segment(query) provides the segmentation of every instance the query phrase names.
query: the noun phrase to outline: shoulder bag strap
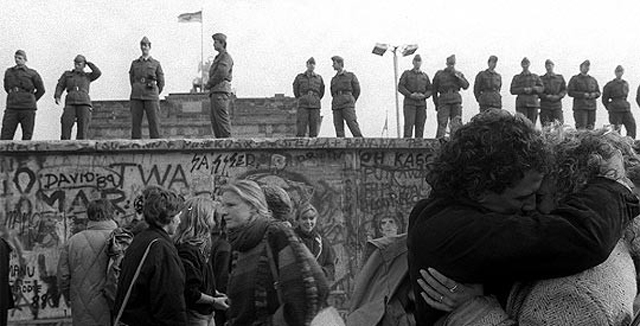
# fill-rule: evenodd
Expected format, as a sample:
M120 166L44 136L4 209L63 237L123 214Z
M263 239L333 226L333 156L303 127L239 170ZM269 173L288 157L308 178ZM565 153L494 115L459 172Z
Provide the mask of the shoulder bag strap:
M129 299L133 286L139 275L142 267L151 247L154 243L159 240L156 238L150 242L145 251L143 255L135 273L127 291L114 323L115 326L117 326Z
M266 247L268 258L269 264L271 269L271 273L274 279L274 287L275 287L280 304L283 304L281 289L280 288L279 275L277 267L275 263L274 257L269 241L268 237L269 236L265 237Z

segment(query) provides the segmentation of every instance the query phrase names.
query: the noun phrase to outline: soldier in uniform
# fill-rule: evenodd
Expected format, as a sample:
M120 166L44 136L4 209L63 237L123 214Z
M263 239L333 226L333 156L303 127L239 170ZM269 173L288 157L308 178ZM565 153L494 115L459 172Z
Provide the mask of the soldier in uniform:
M130 102L132 118L132 139L141 139L142 135L141 129L142 117L146 112L149 129L150 138L160 138L159 127L159 95L162 91L165 85L164 74L159 61L150 56L151 43L146 36L140 42L140 46L142 54L139 58L133 61L129 71L130 83L132 87Z
M573 109L576 129L594 129L596 117L596 109L597 105L596 100L601 95L599 87L596 79L589 75L590 63L588 59L580 65L580 74L576 75L571 78L567 87L568 96L573 97Z
M500 93L502 84L501 75L495 71L498 59L495 55L491 55L488 60L488 69L485 70L478 73L475 79L474 86L474 95L479 105L480 113L491 108L495 108L499 109L502 108L501 95Z
M511 94L516 95L516 112L523 114L535 125L537 121L538 111L540 107L539 98L539 94L542 94L544 90L544 86L542 81L538 75L534 74L529 71L530 63L529 59L525 57L521 60L522 73L514 76L511 85L510 90Z
M101 76L101 72L98 67L91 62L88 62L84 56L79 54L74 58L74 69L63 73L57 84L54 97L56 104L60 104L60 99L62 94L66 89L67 93L65 100L65 105L61 121L62 130L61 135L61 140L66 140L71 139L71 131L74 124L77 120L77 134L76 139L86 139L91 118L92 110L92 105L89 95L90 83L97 79ZM88 74L84 70L86 65L92 70Z
M413 65L413 69L404 71L399 81L398 90L404 97L403 107L404 121L404 138L411 138L415 125L415 138L423 138L425 122L426 122L426 99L430 97L432 93L430 80L427 74L421 70L422 61L421 57L418 53L412 61Z
M635 140L636 134L636 123L630 108L630 103L626 100L630 89L627 81L623 80L622 77L624 73L624 70L622 66L618 65L615 69L615 74L616 78L607 83L603 88L602 97L602 101L609 114L609 120L610 124L614 125L615 130L620 133L622 124L625 127L627 135Z
M440 138L444 137L449 120L451 120L456 117L461 117L462 113L462 99L459 93L460 89L468 89L469 83L461 72L455 70L456 59L455 55L451 55L446 60L447 67L443 70L439 70L434 77L432 86L433 94L433 101L436 107L438 127L437 126L436 138Z
M298 102L296 125L297 126L296 137L305 137L308 129L308 133L309 137L317 137L319 131L321 102L325 92L325 85L321 76L314 72L316 63L315 59L312 57L306 61L307 70L297 75L293 83L293 89L294 95Z
M360 84L355 74L344 69L344 59L339 56L332 56L333 68L337 73L331 80L330 90L332 95L332 108L334 125L337 137L345 137L344 124L345 120L354 138L355 137L363 137L358 124L355 108L355 104L360 94Z
M545 66L547 73L541 77L544 86L544 90L540 97L540 119L542 126L546 126L555 121L559 121L561 125L564 124L562 105L562 100L566 94L566 83L562 75L554 73L554 64L549 58L545 62Z
M37 108L36 103L44 94L45 90L43 82L39 74L33 69L26 67L27 57L25 51L21 50L16 50L14 57L16 65L6 70L4 78L4 89L8 93L6 101L6 109L4 113L0 135L0 140L12 140L19 123L22 130L22 140L31 140L33 133L36 112Z
M227 38L225 34L221 33L216 33L212 35L214 49L218 52L209 70L209 79L204 88L210 90L211 108L210 116L213 131L215 138L227 138L231 137L231 127L229 113L232 92L231 87L233 65L233 61L226 49L227 45Z

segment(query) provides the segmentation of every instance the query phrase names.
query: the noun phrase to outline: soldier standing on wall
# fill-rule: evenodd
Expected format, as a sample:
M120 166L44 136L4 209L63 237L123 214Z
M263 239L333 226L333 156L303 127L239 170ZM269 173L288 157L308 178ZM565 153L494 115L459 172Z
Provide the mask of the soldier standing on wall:
M79 54L74 58L74 69L63 73L57 84L54 97L56 105L60 103L60 98L65 89L67 93L64 110L61 119L62 130L61 135L61 140L67 140L71 138L71 130L74 124L77 120L77 135L76 139L85 139L88 135L88 130L91 119L92 111L92 106L89 94L90 83L97 79L101 76L101 72L95 64L88 62L84 56ZM89 66L91 72L87 74L84 70L85 66Z
M333 62L333 67L337 73L332 79L330 89L333 97L332 104L333 119L337 137L345 137L344 124L345 120L354 138L355 137L363 137L358 124L355 108L355 104L360 94L360 84L355 74L344 69L344 59L338 55L331 58Z
M415 138L423 138L424 128L426 120L426 99L430 97L432 93L430 80L427 74L421 70L422 60L420 55L416 54L413 60L413 69L404 71L400 79L398 86L398 91L404 95L403 109L404 119L404 138L411 138L415 125Z
M510 94L517 95L516 102L516 111L524 115L535 125L537 121L538 113L540 106L538 95L544 91L544 86L542 81L538 75L534 74L529 71L530 63L529 59L525 57L521 60L522 72L519 74L514 76L511 85Z
M478 73L475 79L474 86L474 95L479 105L480 113L491 108L502 109L501 95L500 92L502 84L501 75L495 71L498 59L496 55L491 55L488 60L488 69L485 70Z
M545 62L545 68L547 73L541 77L544 86L544 90L540 97L540 119L542 126L546 126L557 120L560 124L564 124L562 105L562 100L566 94L566 83L562 75L554 73L554 64L549 58Z
M229 111L232 91L231 86L233 65L233 61L226 49L227 43L227 38L225 34L221 33L216 33L212 35L214 49L218 52L213 62L209 71L209 79L204 88L210 90L211 110L211 122L214 135L217 138L227 138L231 137L231 129Z
M296 125L297 126L296 137L304 137L307 132L307 127L309 132L309 137L317 137L320 125L320 114L321 104L320 100L323 98L325 91L325 85L321 76L314 72L316 61L312 56L306 61L307 70L297 75L293 83L293 89L294 95L298 101Z
M6 106L2 123L2 129L0 132L0 140L12 140L18 125L21 124L22 134L22 140L31 140L33 132L37 107L36 102L44 95L45 91L43 82L39 74L33 69L26 67L27 57L25 51L21 50L17 50L14 56L16 65L6 70L4 78L4 88L7 93Z
M602 98L602 102L608 111L610 124L614 125L615 130L620 133L622 124L625 127L627 135L635 140L636 134L636 123L630 108L630 103L626 100L630 89L627 81L623 80L622 77L624 73L624 70L622 66L618 65L615 69L615 74L616 78L606 84L603 89Z
M568 95L574 98L573 105L575 124L576 129L594 129L596 118L596 110L597 106L596 99L601 95L599 87L596 79L588 74L590 67L590 61L586 59L580 66L580 74L576 75L571 78L567 87Z
M460 89L468 89L469 83L461 72L455 70L456 59L455 55L451 55L446 60L446 68L437 72L434 77L432 86L433 92L433 101L436 106L438 127L437 126L436 138L441 138L445 135L448 123L456 117L461 117L462 113L462 99L459 93Z
M141 129L142 117L146 112L149 128L149 134L151 139L160 138L159 125L159 95L162 91L165 85L164 74L160 62L150 56L151 43L146 36L140 41L140 45L142 56L132 62L129 72L130 82L132 89L130 98L130 102L132 118L132 139L141 139L142 135Z

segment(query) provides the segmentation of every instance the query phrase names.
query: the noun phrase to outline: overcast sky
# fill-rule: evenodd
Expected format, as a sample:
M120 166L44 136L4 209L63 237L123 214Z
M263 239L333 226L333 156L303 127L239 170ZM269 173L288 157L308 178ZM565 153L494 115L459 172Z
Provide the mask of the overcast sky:
M592 62L591 73L602 87L613 78L614 67L620 63L626 68L625 79L630 83L632 108L636 117L640 117L635 100L636 90L640 82L640 46L637 22L640 17L640 3L633 0L586 1L432 0L425 1L397 0L392 1L338 0L227 0L205 1L112 0L108 1L54 0L0 0L3 17L0 21L0 69L14 65L13 56L16 49L25 49L29 66L38 70L44 80L47 92L39 102L34 139L59 139L62 107L54 105L53 96L57 80L64 71L72 68L72 61L77 53L83 54L102 69L104 75L91 85L92 100L125 99L129 96L128 71L131 61L140 55L139 42L144 35L152 41L152 55L160 61L165 72L167 85L163 94L189 91L200 59L200 25L196 23L177 23L178 14L204 9L205 56L214 56L210 34L223 31L228 37L228 50L235 61L233 85L239 97L270 97L279 92L292 97L291 84L296 74L305 69L305 62L311 55L317 59L317 70L328 85L333 74L330 57L336 55L344 56L346 69L356 73L363 90L356 108L364 136L379 137L388 112L391 137L396 135L392 54L380 57L370 53L375 43L417 44L424 62L423 69L432 78L436 71L444 67L446 56L456 53L458 67L472 84L477 72L486 69L487 58L493 54L499 57L497 70L503 77L502 95L505 108L513 111L515 99L508 91L512 76L520 72L520 61L525 55L531 59L531 71L543 75L545 59L550 58L556 62L556 71L563 74L566 80L578 72L578 65L587 58ZM324 97L322 113L325 117L320 136L334 136L329 96ZM478 110L471 89L463 93L463 117L466 122ZM435 136L435 109L429 98L426 137ZM571 99L564 99L565 121L572 123ZM597 126L607 123L604 108L599 102ZM400 72L411 67L411 56L399 61ZM0 108L4 108L6 93L0 95Z

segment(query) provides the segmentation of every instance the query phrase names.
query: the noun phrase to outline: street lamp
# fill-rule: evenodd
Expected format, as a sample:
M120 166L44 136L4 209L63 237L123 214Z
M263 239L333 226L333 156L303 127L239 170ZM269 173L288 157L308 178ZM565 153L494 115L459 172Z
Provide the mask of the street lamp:
M403 57L410 55L416 52L418 48L418 44L413 44L398 46L388 44L376 43L372 53L381 56L383 56L386 51L389 50L393 53L394 77L395 95L396 113L397 133L397 137L401 139L400 124L400 108L398 90L398 57L397 53L399 50Z

